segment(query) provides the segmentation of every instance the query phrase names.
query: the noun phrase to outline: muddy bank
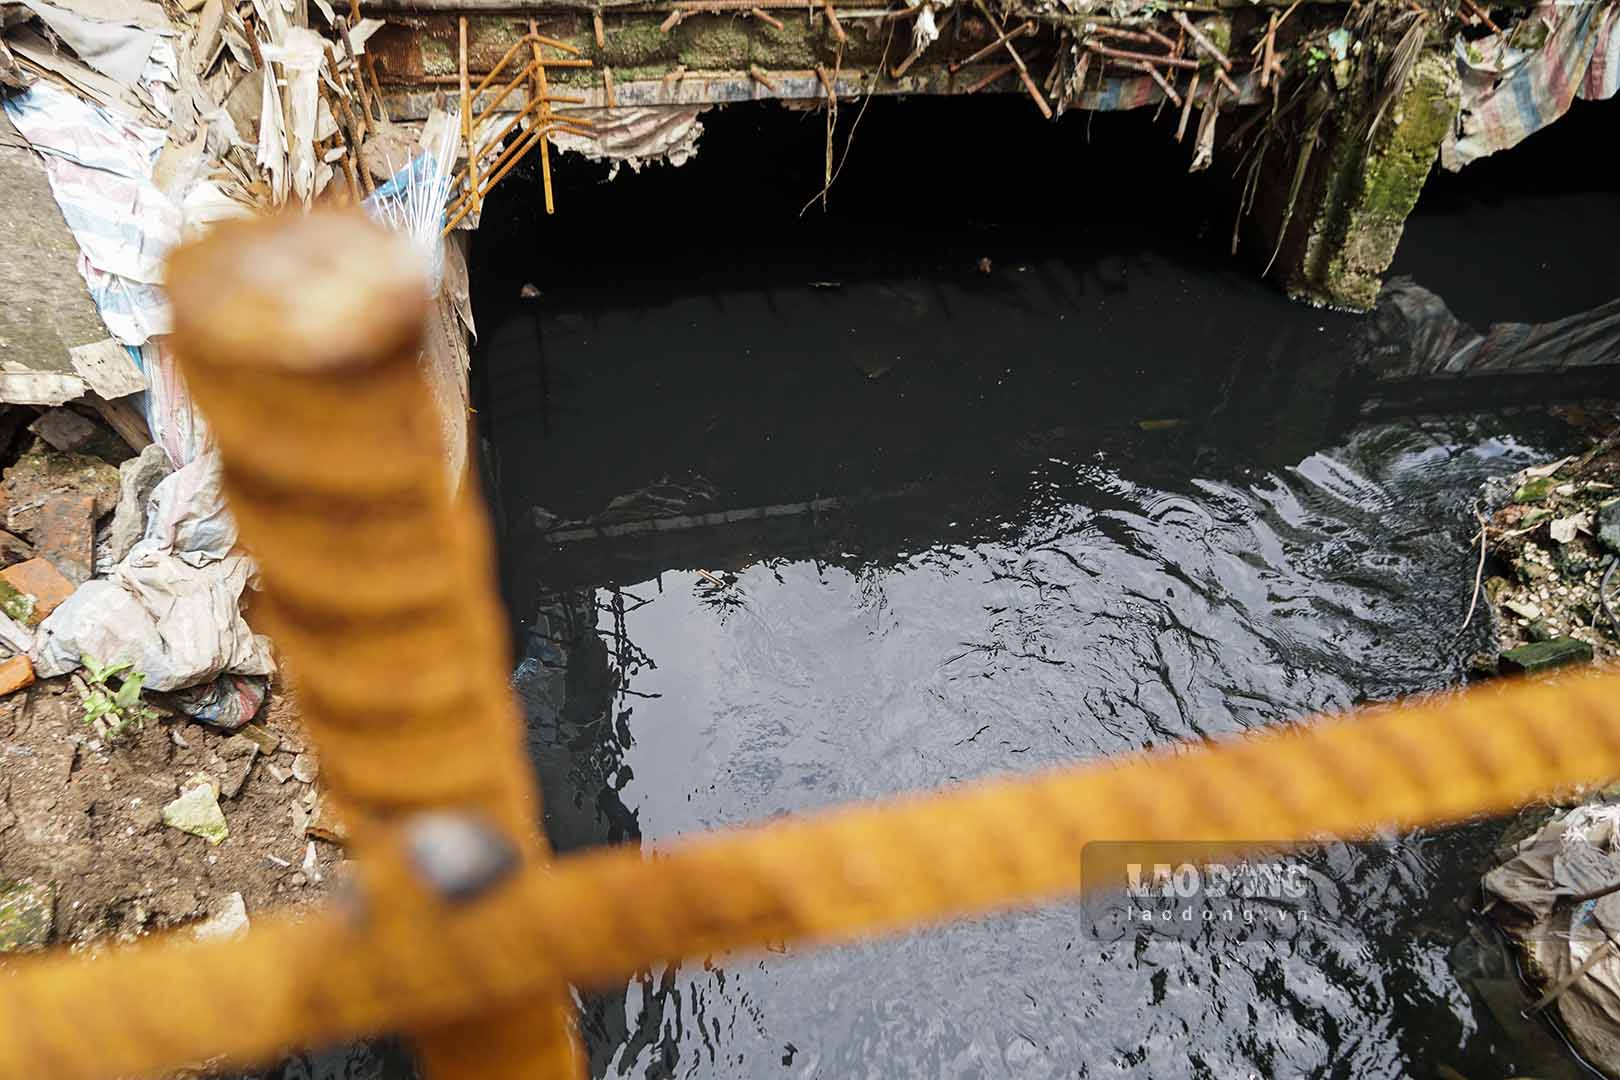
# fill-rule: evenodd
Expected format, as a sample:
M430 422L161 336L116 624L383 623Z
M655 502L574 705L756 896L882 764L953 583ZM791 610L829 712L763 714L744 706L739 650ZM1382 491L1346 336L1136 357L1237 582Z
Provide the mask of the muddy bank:
M79 944L102 938L126 939L226 912L238 895L247 913L305 903L319 896L340 859L336 846L307 840L299 820L317 800L310 770L303 733L290 699L278 690L247 735L222 732L176 715L165 715L109 748L87 728L78 694L67 679L45 680L0 701L0 750L6 767L0 778L0 882L31 882L51 897L48 943ZM164 811L200 773L216 783L225 833L217 843L165 823Z

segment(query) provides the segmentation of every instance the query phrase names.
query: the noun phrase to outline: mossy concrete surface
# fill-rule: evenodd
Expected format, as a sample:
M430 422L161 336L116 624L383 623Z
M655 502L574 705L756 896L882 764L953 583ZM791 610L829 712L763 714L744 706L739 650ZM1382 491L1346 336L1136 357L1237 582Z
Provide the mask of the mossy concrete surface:
M1324 150L1323 182L1300 261L1284 270L1288 291L1293 297L1332 307L1365 311L1375 305L1382 277L1392 261L1408 215L1415 204L1460 106L1460 85L1454 61L1445 52L1433 51L1420 58L1399 98L1382 119L1370 142L1363 133L1370 118L1345 113Z

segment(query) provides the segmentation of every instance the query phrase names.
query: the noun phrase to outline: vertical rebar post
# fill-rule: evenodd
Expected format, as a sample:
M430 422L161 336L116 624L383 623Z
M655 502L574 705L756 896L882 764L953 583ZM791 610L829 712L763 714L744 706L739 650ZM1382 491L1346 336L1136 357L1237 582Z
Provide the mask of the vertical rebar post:
M244 544L259 563L266 625L286 663L320 761L327 796L350 826L358 853L381 826L422 811L448 808L476 812L498 826L530 860L547 858L532 775L524 756L520 716L509 691L507 658L487 528L470 493L452 502L437 415L419 370L418 358L428 300L426 271L405 238L351 214L321 213L221 224L204 240L174 253L167 284L174 308L175 344L191 392L208 419L222 455L226 493ZM576 1074L565 992L444 1031L420 1033L424 1062L432 1078Z

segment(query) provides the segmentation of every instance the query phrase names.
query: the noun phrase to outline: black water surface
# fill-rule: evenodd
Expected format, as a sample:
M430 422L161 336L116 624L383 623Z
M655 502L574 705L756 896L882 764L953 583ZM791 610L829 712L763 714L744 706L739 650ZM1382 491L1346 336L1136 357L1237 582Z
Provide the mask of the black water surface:
M1177 149L1104 116L1086 146L1083 118L1069 118L1040 140L1014 108L964 122L990 145L967 160L938 152L943 123L921 103L879 103L868 117L829 218L784 219L815 183L819 120L742 111L715 121L692 165L563 192L566 221L533 222L528 205L493 206L512 233L479 249L481 416L504 521L507 594L520 620L540 611L518 673L557 845L656 841L795 811L1275 724L1310 712L1458 686L1481 627L1458 638L1471 572L1471 506L1481 482L1566 449L1571 436L1530 401L1477 413L1360 419L1367 320L1290 306L1226 254L1219 199L1180 178ZM1327 930L1291 944L1096 939L1072 904L842 948L682 966L588 999L584 1028L600 1075L1305 1076L1578 1075L1550 1032L1499 1022L1448 957L1469 929L1459 906L1501 827L1488 823L1336 851L1343 871ZM552 539L572 524L771 508L780 517L601 539ZM1557 298L1584 290L1535 266L1496 307L1499 319L1572 314ZM1477 228L1477 198L1445 188L1414 229L1438 246ZM1570 244L1507 215L1520 229L1491 243L1570 262ZM1582 225L1620 223L1614 184L1582 203ZM1408 273L1468 252L1408 257Z
M521 658L517 673L555 845L651 844L723 825L1276 724L1307 713L1458 686L1484 626L1458 636L1472 575L1470 508L1482 481L1567 450L1572 436L1533 399L1492 402L1484 409L1362 418L1368 320L1290 305L1225 251L1231 228L1218 178L1185 176L1186 153L1143 117L1071 116L1047 126L1020 100L873 103L827 214L795 215L820 183L822 118L765 108L712 113L697 160L603 183L600 169L559 168L559 216L544 219L533 187L509 181L491 201L473 253L477 406ZM1586 1076L1549 1031L1515 1020L1512 973L1487 967L1460 906L1502 827L1489 822L1327 851L1334 879L1318 934L1278 943L1098 938L1072 903L819 952L792 950L660 970L581 1003L597 1076L1382 1077ZM1500 169L1481 187L1444 179L1426 196L1399 264L1472 320L1557 318L1614 295L1592 237L1620 235L1620 192L1613 179L1562 195L1557 216L1524 211L1529 179ZM673 516L689 527L592 539L568 529ZM1541 159L1551 175L1581 168L1579 148Z

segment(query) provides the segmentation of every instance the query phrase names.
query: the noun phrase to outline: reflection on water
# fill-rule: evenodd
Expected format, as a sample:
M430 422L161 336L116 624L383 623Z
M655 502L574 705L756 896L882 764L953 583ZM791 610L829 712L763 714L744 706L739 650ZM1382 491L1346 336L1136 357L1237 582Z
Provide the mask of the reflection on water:
M1366 428L1288 468L1156 488L1106 464L1047 458L1022 473L1017 497L946 541L904 546L858 522L821 521L822 554L737 560L723 529L711 537L715 562L741 563L717 585L685 566L594 593L596 611L579 613L603 645L579 649L570 668L598 665L597 694L584 697L613 760L600 787L644 842L836 803L1230 732L1394 694L1440 689L1458 682L1464 647L1456 641L1468 555L1461 522L1476 483L1541 456L1511 434L1466 424L1443 435L1414 426ZM598 1068L636 1075L758 1075L783 1067L808 1075L1166 1076L1429 1075L1438 1061L1461 1067L1509 1060L1445 960L1464 924L1454 905L1488 832L1412 836L1359 850L1325 934L1287 945L1198 943L1142 936L1112 944L1091 938L1072 904L917 933L894 941L665 971L591 1007ZM557 677L531 662L519 679L531 688Z

